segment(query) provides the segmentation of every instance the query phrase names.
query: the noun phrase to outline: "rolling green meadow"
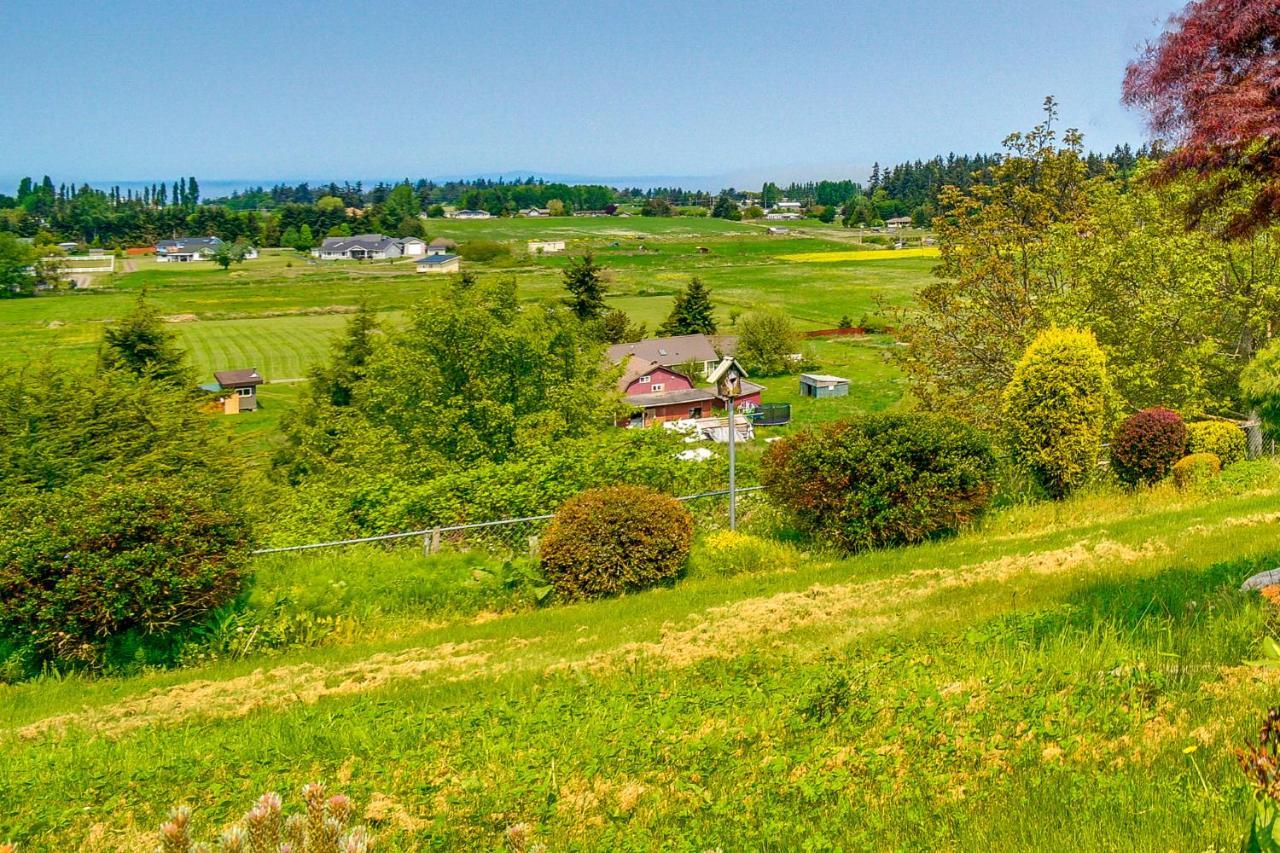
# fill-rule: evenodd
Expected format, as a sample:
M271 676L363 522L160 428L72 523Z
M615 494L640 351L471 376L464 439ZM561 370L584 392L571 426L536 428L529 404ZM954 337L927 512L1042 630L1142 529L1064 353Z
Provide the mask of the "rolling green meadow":
M594 603L545 604L530 549L461 539L428 556L420 541L255 556L252 585L241 601L204 623L181 666L108 676L55 672L0 688L0 834L20 850L152 850L170 805L190 804L199 837L215 837L265 791L279 791L293 808L302 785L318 780L350 796L383 850L485 850L1234 849L1250 816L1250 796L1233 757L1280 686L1280 669L1264 649L1280 628L1280 609L1261 596L1236 593L1242 580L1280 560L1280 464L1263 459L1239 463L1195 488L1091 486L1060 502L1025 502L1002 494L993 510L952 538L844 557L798 537L758 495L743 496L741 531L725 531L723 502L701 502L688 574L672 585ZM220 419L234 451L261 464L280 440L277 429L348 314L365 302L389 325L444 282L403 262L317 263L293 251L273 250L229 270L135 258L87 291L0 302L0 359L6 367L91 361L106 323L128 311L142 291L165 314L203 379L217 369L255 366L267 376L259 412ZM772 236L761 226L711 218L430 220L430 236L504 241L511 256L465 266L484 277L513 275L529 302L561 300L561 271L570 257L591 250L608 271L609 303L654 328L692 274L710 286L721 333L733 334L735 316L766 305L784 309L802 330L827 329L908 304L936 261L856 242L848 230L806 221ZM809 339L819 370L851 379L848 398L802 399L795 376L764 377L765 401L792 403L792 425L763 432L768 438L849 415L897 409L906 397L888 333ZM564 256L529 257L526 239L567 239ZM741 459L748 478L765 442L755 441Z
M411 260L321 263L291 250L265 250L261 257L222 270L211 264L158 264L149 255L121 261L114 276L98 276L89 290L12 301L0 306L0 364L10 368L36 363L87 363L94 358L105 324L126 313L143 291L169 321L204 382L217 370L256 366L270 383L261 393L262 410L238 416L228 427L246 440L242 445L255 458L270 448L275 424L301 391L294 384L327 355L331 338L361 302L371 306L384 324L398 324L405 310L443 285L441 277L415 274ZM608 271L611 306L621 308L652 331L667 316L673 296L696 274L711 288L722 333L733 334L733 317L763 306L785 309L800 329L834 328L846 313L852 320L879 316L885 306L901 306L930 274L932 259L915 257L894 260L891 252L870 244L852 249L878 257L873 263L856 259L831 263L782 260L787 253L850 253L849 231L810 220L790 228L790 235L769 235L763 226L702 217L650 218L572 218L551 219L429 220L430 237L497 240L510 247L510 256L466 267L482 276L515 276L525 300L549 302L564 298L560 272L571 257L592 250ZM887 354L893 342L875 335L859 340L815 340L812 345L825 371L848 376L858 390L843 400L803 401L795 377L770 378L767 401L792 402L797 426L859 411L878 411L895 405L903 393ZM566 253L543 257L529 256L525 244L531 239L566 239Z

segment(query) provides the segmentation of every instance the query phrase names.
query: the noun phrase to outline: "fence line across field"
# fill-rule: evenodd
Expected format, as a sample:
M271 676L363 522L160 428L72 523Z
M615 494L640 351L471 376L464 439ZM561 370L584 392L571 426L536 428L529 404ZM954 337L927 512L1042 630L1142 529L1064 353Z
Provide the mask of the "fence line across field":
M392 533L349 539L281 547L257 549L250 553L260 555L309 550L411 538L435 538L445 533L513 525L517 524L551 520L555 514L541 515L434 527L413 531ZM729 496L730 490L724 489L677 497L677 501L689 501L718 496ZM736 488L737 495L763 490L763 485Z

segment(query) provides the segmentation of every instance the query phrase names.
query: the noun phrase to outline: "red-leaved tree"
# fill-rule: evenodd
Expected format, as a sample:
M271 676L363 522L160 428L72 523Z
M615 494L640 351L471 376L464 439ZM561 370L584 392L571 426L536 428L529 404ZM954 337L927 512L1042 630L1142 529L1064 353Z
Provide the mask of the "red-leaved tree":
M1226 237L1244 236L1280 220L1280 28L1280 4L1273 0L1193 0L1181 13L1172 17L1166 31L1128 68L1124 86L1124 101L1147 111L1152 131L1178 147L1164 162L1162 173L1166 178L1191 172L1204 177L1189 210L1195 223L1243 190L1249 191L1250 202L1229 212L1222 229Z

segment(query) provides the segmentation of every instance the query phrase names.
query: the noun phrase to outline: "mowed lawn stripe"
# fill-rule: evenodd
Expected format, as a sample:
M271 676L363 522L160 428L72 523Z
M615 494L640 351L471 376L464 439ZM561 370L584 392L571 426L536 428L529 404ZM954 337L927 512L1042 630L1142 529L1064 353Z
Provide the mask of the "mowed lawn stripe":
M190 350L194 366L203 373L237 367L256 367L270 379L297 378L305 375L311 366L325 356L331 335L345 323L345 315L318 315L206 321L181 324L177 328L182 344Z

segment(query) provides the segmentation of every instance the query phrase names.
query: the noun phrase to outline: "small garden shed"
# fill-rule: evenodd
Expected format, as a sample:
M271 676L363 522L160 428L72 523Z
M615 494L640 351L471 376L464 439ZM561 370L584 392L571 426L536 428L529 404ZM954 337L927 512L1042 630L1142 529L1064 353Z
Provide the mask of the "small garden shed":
M800 378L800 388L802 396L818 398L839 397L847 396L849 392L849 379L830 375L818 374L802 374Z

